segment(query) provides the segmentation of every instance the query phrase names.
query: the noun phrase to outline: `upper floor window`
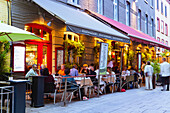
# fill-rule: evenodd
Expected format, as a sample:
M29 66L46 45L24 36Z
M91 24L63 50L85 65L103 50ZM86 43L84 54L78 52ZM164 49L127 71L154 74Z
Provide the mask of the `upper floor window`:
M165 15L167 18L167 6L165 6Z
M98 5L97 10L99 14L103 14L103 0L98 0Z
M118 21L118 2L120 1L116 0L113 0L113 10L114 20Z
M168 41L167 40L165 44L168 45Z
M141 30L141 10L139 8L138 13L138 30Z
M154 36L154 21L155 20L151 19L151 35Z
M164 43L164 39L162 39L162 43Z
M148 15L146 13L145 18L145 33L148 34Z
M79 5L79 0L68 0L68 2L78 5Z
M150 0L151 3L150 3L153 8L153 0Z
M165 24L165 35L169 36L168 35L168 26L169 25Z
M164 33L164 22L165 21L161 20L161 33Z
M157 0L157 10L159 10L159 0Z
M157 40L160 41L160 39L161 38L157 37Z
M130 26L130 3L128 2L126 2L126 25Z
M160 20L157 16L157 31L160 31Z
M163 2L161 2L161 12L163 15Z

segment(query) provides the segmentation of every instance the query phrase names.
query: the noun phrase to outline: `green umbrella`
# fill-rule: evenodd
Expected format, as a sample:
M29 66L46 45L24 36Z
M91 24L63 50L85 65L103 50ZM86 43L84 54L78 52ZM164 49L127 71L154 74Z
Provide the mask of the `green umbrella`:
M13 26L8 25L3 23L0 23L0 41L19 41L23 40L36 39L43 39L39 37L34 34L18 28Z

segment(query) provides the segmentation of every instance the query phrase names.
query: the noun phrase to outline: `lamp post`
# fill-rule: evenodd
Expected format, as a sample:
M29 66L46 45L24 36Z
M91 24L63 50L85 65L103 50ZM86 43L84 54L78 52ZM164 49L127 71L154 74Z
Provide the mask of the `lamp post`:
M138 59L137 64L137 68L138 70L136 71L140 72L141 70L141 59L142 61L141 54L140 50L141 51L140 49L136 49L137 53L137 61Z

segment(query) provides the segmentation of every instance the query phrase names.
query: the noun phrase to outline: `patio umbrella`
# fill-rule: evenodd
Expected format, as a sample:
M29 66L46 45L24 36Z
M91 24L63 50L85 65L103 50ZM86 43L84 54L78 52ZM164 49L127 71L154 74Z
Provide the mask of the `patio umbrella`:
M8 25L3 23L0 23L0 41L18 41L32 39L43 39L39 37L34 34L18 28L13 26Z

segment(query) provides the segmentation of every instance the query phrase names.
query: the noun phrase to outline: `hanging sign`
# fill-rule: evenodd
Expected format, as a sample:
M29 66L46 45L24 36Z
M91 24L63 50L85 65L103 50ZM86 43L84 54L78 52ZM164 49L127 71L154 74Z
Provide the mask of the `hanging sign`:
M108 43L101 43L100 46L100 51L99 64L99 71L100 75L105 75L107 71L107 64L108 50Z
M21 72L25 71L25 47L19 46L14 46L14 72Z

